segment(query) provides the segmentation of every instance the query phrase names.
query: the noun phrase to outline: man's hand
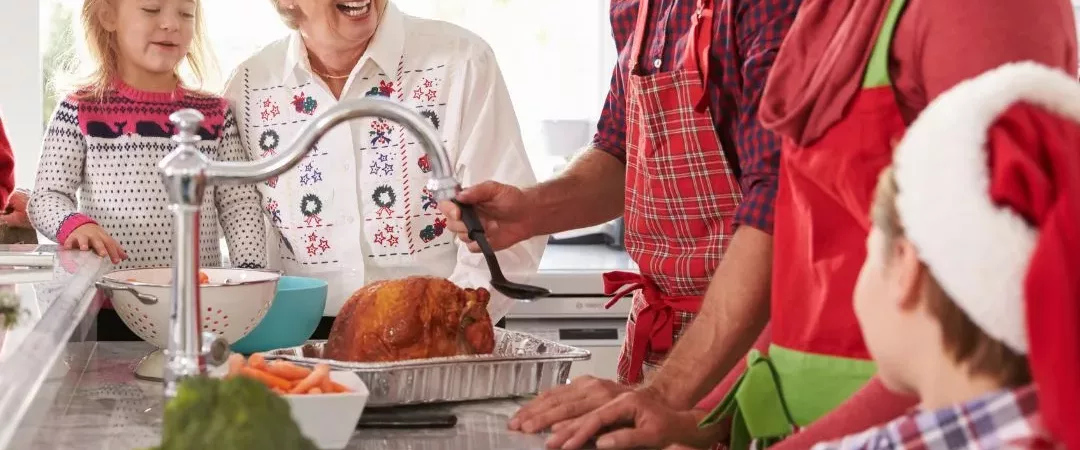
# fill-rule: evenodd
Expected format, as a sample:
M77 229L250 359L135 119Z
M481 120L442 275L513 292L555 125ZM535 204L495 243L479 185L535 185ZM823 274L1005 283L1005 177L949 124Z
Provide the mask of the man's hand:
M485 236L495 251L501 250L534 236L534 225L530 216L530 204L525 193L517 187L491 181L488 181L464 190L455 197L459 202L473 206L485 230ZM467 229L461 218L461 209L451 201L443 201L438 205L441 212L448 218L447 229L455 233L462 242L466 243L472 252L479 252L479 246L469 238Z
M109 257L113 264L117 264L127 259L127 255L123 248L100 226L92 223L90 223L80 226L71 233L63 245L65 249L78 249L84 251L90 251L91 249L101 257Z
M586 376L582 376L575 379L569 384L542 393L535 399L520 409L511 419L509 423L510 429L531 433L537 433L561 422L577 418L594 410L613 400L620 394L631 391L631 388L609 380Z
M595 446L600 449L659 448L678 443L700 446L708 445L708 432L698 429L699 411L674 411L653 391L647 388L634 391L623 393L613 401L592 412L574 420L558 424L547 442L548 448L580 449L595 436Z

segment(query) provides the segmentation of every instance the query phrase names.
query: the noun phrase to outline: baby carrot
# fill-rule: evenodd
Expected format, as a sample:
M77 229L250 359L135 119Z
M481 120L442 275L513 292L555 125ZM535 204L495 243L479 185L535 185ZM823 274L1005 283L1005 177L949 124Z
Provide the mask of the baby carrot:
M279 377L289 380L301 380L307 377L311 372L311 370L291 363L286 361L273 361L268 364L268 372Z
M329 373L329 366L325 364L317 364L312 372L289 391L291 393L296 394L303 393L314 387L321 385L322 380L327 378Z
M249 377L261 382L272 388L277 387L283 390L288 389L290 385L289 381L250 367L245 367L240 370L243 376Z
M267 369L267 364L265 359L262 354L256 353L248 357L248 362L251 367L264 371L268 370Z
M312 387L308 392L308 394L321 394L324 392L321 390L317 387Z
M228 359L228 373L225 377L231 377L236 376L241 374L241 369L244 367L245 363L244 357L242 355L233 353Z
M322 381L319 387L324 393L341 393L348 392L348 389L341 385L333 381L328 377Z

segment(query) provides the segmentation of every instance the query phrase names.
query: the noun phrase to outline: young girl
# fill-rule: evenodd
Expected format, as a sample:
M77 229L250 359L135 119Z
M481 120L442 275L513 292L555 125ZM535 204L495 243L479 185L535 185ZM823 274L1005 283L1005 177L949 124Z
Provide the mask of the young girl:
M37 230L65 247L92 250L123 268L172 265L172 216L157 165L176 145L169 140L175 130L168 115L183 108L197 109L205 116L198 148L213 160L238 161L246 158L238 137L235 119L223 99L186 88L181 82L177 69L185 59L200 83L205 72L200 6L198 0L85 0L81 16L93 65L92 76L59 105L46 132L35 187L28 207L31 220ZM265 238L258 193L253 186L218 186L208 188L201 208L200 253L202 266L221 265L219 226L224 232L235 267L265 268ZM127 328L116 323L113 311L104 309L99 317L99 339L109 335L111 327L122 334Z

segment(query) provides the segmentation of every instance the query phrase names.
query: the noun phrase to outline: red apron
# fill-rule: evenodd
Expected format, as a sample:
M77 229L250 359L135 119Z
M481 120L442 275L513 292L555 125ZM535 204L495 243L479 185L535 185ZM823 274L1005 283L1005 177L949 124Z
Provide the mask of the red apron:
M631 291L636 291L618 367L619 381L628 385L643 382L643 365L657 366L696 314L712 276L731 237L735 210L742 197L738 182L726 159L709 110L702 75L708 73L709 52L713 31L713 8L711 0L700 0L689 34L688 47L672 71L643 76L638 69L651 1L641 0L630 58L630 73L626 90L627 164L625 206L626 247L640 268L640 274L615 273L604 276L608 295L616 294L611 305Z
M867 67L863 87L850 104L846 115L813 144L801 147L786 139L782 150L774 236L772 331L774 344L795 351L867 360L871 358L863 340L852 306L852 298L855 282L865 258L865 241L870 229L869 210L879 175L890 162L893 148L906 130L888 74L888 57L892 34L904 2L893 0L889 16Z
M865 258L865 241L870 229L869 210L879 175L890 162L894 145L906 130L888 74L888 63L893 33L906 1L892 0L866 69L861 90L856 94L844 117L812 144L800 147L787 138L781 152L778 194L775 204L771 322L772 343L767 355L752 350L745 370L735 388L702 423L707 426L731 417L732 425L730 449L766 448L819 419L852 395L871 378L876 369L866 347L851 304L855 282Z

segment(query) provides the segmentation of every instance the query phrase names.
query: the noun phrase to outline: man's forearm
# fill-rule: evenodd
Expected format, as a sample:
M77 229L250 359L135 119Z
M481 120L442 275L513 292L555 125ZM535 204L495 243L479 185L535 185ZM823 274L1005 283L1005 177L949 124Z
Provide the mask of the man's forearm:
M673 408L689 409L715 386L745 355L769 320L769 310L772 255L772 239L769 234L748 226L743 226L738 229L711 282L699 315L677 343L659 371L650 382L649 387L658 390ZM703 359L702 354L710 355Z
M559 176L525 191L531 208L535 235L549 234L599 224L622 215L625 187L625 164L610 154L594 148L589 148L580 156Z

